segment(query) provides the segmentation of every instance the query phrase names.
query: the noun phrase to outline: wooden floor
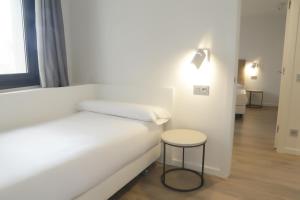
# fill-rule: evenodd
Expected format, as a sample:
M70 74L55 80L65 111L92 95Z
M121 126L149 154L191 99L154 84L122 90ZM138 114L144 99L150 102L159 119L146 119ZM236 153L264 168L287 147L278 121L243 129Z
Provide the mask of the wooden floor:
M206 176L205 187L195 192L187 193L180 193L169 190L162 186L160 182L161 166L157 164L151 168L148 174L140 176L112 198L112 200L200 200L235 200L239 199L254 200L300 200L300 157L285 155L276 153L273 147L277 110L274 108L266 108L259 110L248 110L245 118L236 120L236 127L233 156L232 171L230 178L225 180L211 176ZM192 177L179 177L184 182L191 182Z

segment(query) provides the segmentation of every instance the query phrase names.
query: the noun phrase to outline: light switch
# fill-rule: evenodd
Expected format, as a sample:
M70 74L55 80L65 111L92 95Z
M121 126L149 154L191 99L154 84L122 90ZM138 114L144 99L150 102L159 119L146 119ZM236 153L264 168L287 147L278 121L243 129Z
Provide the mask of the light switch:
M208 86L194 86L194 92L193 90L194 95L196 95L209 96L210 91L210 87Z

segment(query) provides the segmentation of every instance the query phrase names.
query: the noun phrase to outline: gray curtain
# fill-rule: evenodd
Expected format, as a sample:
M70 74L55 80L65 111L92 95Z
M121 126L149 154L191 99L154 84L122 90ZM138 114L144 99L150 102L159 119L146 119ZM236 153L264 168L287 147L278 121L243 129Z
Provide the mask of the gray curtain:
M42 87L63 87L69 85L66 50L65 43L64 27L63 20L62 9L60 0L36 0L36 17L37 37L38 49L39 65L41 81Z

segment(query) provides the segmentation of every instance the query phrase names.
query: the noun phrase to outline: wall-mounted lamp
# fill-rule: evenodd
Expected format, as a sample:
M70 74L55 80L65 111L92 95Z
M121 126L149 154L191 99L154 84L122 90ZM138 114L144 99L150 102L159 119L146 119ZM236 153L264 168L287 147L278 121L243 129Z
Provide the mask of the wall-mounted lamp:
M258 73L259 64L257 62L253 62L249 68L248 73L251 79L255 79L253 80L257 79Z
M202 65L206 58L209 62L210 58L210 50L206 48L200 48L202 49L198 49L192 61L193 64L199 69Z

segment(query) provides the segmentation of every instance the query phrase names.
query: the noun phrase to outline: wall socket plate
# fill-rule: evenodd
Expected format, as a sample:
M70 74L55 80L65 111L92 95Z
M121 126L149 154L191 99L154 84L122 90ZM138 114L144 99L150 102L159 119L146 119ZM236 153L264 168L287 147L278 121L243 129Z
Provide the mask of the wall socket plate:
M210 87L209 86L205 86L195 85L194 87L193 94L196 95L209 96L210 91Z
M296 77L296 81L299 82L300 82L300 74L297 74Z
M298 137L299 133L299 130L295 129L291 129L290 132L290 136L294 137Z

